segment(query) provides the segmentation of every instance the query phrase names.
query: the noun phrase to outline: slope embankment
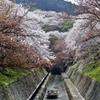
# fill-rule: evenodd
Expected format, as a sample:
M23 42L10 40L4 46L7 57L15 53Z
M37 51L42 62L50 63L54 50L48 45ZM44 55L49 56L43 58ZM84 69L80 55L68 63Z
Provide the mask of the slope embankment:
M48 73L43 69L33 69L30 73L23 77L18 79L15 81L6 86L2 86L0 89L0 100L26 100L36 88L37 86L46 75Z
M77 88L81 94L85 99L86 100L100 100L100 82L95 80L90 77L85 75L78 71L72 68L68 68L68 71L67 69L66 73L73 83Z

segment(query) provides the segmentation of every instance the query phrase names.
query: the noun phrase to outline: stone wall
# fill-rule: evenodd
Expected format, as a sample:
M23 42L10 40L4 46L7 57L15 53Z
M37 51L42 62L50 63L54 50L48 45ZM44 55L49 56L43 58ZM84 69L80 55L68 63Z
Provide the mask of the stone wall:
M36 87L44 77L47 73L44 69L33 69L29 74L21 78L20 78L14 82L13 82L6 86L0 88L0 100L25 100L31 95L32 91L34 91Z
M83 74L78 71L75 70L71 68L68 68L67 72L65 73L67 74L70 79L71 77L71 79L74 84L78 89L82 96L87 100L100 100L100 82L94 80L88 76L87 76Z

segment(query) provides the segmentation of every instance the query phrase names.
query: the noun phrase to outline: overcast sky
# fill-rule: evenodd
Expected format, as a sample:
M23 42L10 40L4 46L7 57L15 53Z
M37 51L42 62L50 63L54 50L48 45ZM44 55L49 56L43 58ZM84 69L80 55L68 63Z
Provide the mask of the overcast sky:
M77 0L63 0L65 1L69 1L73 3L77 4Z

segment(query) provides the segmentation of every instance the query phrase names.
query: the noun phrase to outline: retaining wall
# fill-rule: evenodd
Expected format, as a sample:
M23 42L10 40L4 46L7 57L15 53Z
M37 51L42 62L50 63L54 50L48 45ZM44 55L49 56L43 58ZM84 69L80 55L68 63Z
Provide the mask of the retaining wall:
M67 72L65 73L67 74L69 78L71 78L72 81L79 91L83 97L87 100L100 100L100 82L94 80L88 76L87 76L83 74L78 71L75 70L71 68L68 68Z
M6 86L1 87L0 90L0 100L25 100L31 95L32 91L34 91L36 87L40 82L42 79L47 73L44 69L34 69L36 70L33 69L29 74L23 77L18 79L14 82L13 82Z

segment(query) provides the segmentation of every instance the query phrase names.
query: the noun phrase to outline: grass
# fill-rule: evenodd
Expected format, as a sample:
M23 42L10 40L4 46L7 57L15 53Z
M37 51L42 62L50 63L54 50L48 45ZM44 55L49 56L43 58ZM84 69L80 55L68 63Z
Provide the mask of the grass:
M53 31L57 31L58 30L60 32L65 32L72 28L74 23L76 22L72 20L65 20L64 22L58 25L54 25L46 24L41 28L46 32Z
M83 61L84 59L84 57L80 57L77 61Z
M49 48L51 48L55 43L58 39L57 36L53 35L49 35L50 38L49 39L50 43Z
M71 68L73 68L74 64L72 64L68 66Z
M77 67L75 67L74 70L77 71L80 69Z
M73 70L77 71L80 69L78 67L74 67L74 64L70 64L72 65L69 65L69 67L75 69Z
M82 72L87 75L98 81L100 81L100 60L99 60L95 63L92 61L89 63L87 68L84 68Z
M6 85L14 81L18 78L26 75L29 71L24 69L18 68L6 68L6 73L5 71L6 75L5 75L1 73L0 74L0 85Z
M12 81L10 78L0 73L0 85L6 85Z
M62 28L62 32L66 32L67 31L73 27L74 21L72 20L68 20L70 21L65 21L63 27Z

